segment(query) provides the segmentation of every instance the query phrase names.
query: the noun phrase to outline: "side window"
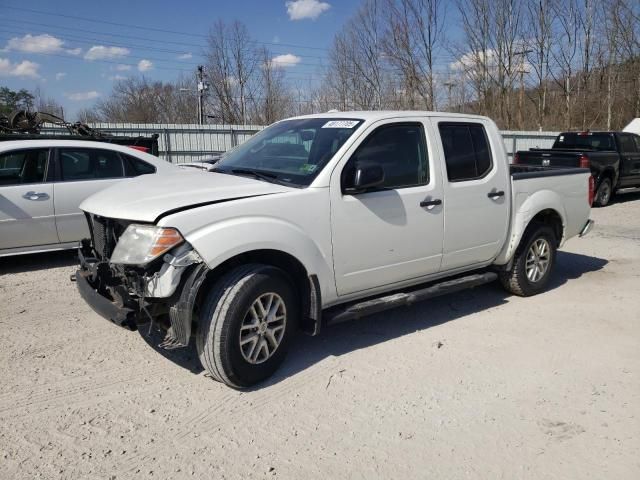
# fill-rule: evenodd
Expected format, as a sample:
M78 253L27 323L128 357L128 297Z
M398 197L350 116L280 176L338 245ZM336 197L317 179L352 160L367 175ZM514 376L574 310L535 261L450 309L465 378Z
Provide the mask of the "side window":
M620 144L620 148L622 152L629 153L636 153L636 147L633 136L628 134L622 134L619 136Z
M357 167L369 164L382 166L385 174L385 180L381 188L393 189L427 184L429 180L428 157L422 124L416 123L406 123L383 126L371 133L358 148L344 169L343 178L354 174Z
M0 186L14 185L44 182L47 169L49 149L31 149L9 152L0 154Z
M120 154L125 161L125 177L133 177L146 174L152 174L156 172L156 168L152 165L137 158L124 154Z
M485 176L492 168L491 152L484 128L481 124L439 123L439 129L444 151L448 180L452 182L477 179Z
M633 138L635 143L637 153L638 152L640 152L640 136L636 135L632 135Z
M107 150L91 149L60 149L59 153L62 181L68 181L81 180L102 179L123 177L123 168L122 161L116 152Z

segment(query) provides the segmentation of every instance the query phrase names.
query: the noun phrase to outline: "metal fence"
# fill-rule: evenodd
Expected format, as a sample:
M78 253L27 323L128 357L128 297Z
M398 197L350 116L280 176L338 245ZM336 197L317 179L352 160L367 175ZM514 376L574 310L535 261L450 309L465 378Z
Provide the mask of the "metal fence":
M182 163L191 161L212 153L219 153L224 152L243 142L264 127L259 125L203 125L181 124L143 124L121 123L94 123L90 126L106 133L122 136L147 136L153 134L159 134L159 156L173 163ZM522 131L502 131L505 147L511 160L515 151L533 148L547 148L551 146L558 133L552 132ZM42 133L66 134L67 130L61 127L47 126Z

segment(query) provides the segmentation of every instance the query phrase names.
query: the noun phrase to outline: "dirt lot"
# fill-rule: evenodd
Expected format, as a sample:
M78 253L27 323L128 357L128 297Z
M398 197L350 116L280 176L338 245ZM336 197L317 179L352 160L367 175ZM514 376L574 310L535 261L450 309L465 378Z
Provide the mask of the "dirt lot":
M325 330L320 338L301 337L276 378L255 390L239 393L207 378L192 351L169 354L153 348L160 338L121 330L98 317L80 299L69 279L75 264L71 253L40 255L0 260L0 477L9 479L150 478L423 478L640 479L640 195L626 195L609 208L592 211L597 226L588 238L571 240L560 255L552 287L546 294L526 299L507 296L496 284Z

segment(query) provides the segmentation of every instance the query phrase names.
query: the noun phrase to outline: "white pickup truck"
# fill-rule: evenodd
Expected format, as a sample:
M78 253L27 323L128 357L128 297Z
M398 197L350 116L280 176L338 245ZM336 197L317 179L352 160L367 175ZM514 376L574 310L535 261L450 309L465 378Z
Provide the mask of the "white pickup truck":
M138 178L98 193L82 203L92 235L82 242L79 252L81 266L74 277L82 297L102 316L130 330L149 320L166 328L165 348L187 346L193 333L203 367L216 379L236 388L248 387L272 375L280 365L297 329L315 335L326 325L499 279L508 291L525 297L544 290L553 269L557 248L573 236L587 234L593 223L589 218L594 186L588 169L555 169L509 165L500 133L492 120L479 116L429 112L390 112L344 112L305 116L277 122L223 156L211 173L182 171Z

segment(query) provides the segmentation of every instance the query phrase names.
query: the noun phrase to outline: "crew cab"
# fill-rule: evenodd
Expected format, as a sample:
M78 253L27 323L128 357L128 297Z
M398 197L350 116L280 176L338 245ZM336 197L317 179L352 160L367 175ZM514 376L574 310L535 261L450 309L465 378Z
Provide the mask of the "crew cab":
M100 315L130 330L147 321L166 327L165 349L187 346L194 332L200 361L212 377L235 388L249 387L273 374L282 361L297 329L315 336L327 325L499 279L507 290L523 297L543 291L553 270L557 248L571 237L587 234L593 223L589 218L593 182L588 169L510 166L499 131L492 120L479 116L425 112L352 112L304 116L277 122L223 156L212 173L186 172L178 176L146 176L95 194L82 204L92 234L79 248L80 266L74 277L81 295Z
M558 135L551 149L531 149L527 151L518 151L514 157L514 163L518 164L551 166L556 167L580 167L589 169L594 177L596 191L594 199L594 206L602 207L607 205L615 193L624 189L640 187L640 138L637 134L625 132L595 131L565 132Z

